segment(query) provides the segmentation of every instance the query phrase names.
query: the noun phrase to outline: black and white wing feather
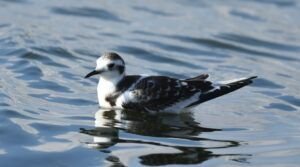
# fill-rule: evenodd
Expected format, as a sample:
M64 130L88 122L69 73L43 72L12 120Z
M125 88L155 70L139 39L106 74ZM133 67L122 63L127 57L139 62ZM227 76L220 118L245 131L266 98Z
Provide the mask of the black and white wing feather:
M207 80L208 76L207 74L204 74L191 78L183 80L162 76L151 76L143 78L139 81L129 90L133 96L133 99L123 104L123 108L128 109L142 110L153 111L161 111L172 107L176 110L174 107L179 107L177 109L181 109L195 106L206 101L216 98L234 91L252 83L252 80L257 77L255 76L247 78L243 78L228 82L220 84L214 84ZM176 104L180 104L179 106Z
M197 93L207 91L213 89L211 82L204 80L209 76L203 75L185 80L181 80L164 76L152 76L146 77L142 79L132 87L129 91L134 95L134 100L131 101L124 104L123 105L124 108L143 110L160 111L172 106L185 100L188 99ZM189 103L195 102L194 100Z

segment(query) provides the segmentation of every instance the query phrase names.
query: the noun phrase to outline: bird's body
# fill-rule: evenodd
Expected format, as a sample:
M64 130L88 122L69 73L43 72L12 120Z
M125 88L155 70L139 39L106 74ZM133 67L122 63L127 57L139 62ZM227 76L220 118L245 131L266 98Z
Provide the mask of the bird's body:
M155 112L179 112L187 108L193 107L201 103L228 93L247 85L250 84L255 77L243 78L231 82L220 84L214 84L207 80L208 76L206 73L193 78L183 79L178 79L166 76L153 76L131 75L125 75L125 64L123 59L116 53L106 53L97 60L97 66L95 70L87 75L86 78L96 74L100 74L100 77L97 89L99 106L103 108L128 109L135 110L141 110Z

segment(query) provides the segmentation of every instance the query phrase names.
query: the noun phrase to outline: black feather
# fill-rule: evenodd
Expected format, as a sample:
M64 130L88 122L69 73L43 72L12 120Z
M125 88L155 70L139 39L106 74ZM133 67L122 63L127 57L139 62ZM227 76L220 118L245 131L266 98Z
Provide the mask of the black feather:
M227 94L243 87L252 83L253 82L252 80L256 78L257 78L257 76L253 76L246 79L244 79L237 81L222 85L219 86L219 88L214 88L211 90L206 91L208 92L204 92L200 95L199 99L200 100L193 103L186 107L191 107L207 101L221 96Z

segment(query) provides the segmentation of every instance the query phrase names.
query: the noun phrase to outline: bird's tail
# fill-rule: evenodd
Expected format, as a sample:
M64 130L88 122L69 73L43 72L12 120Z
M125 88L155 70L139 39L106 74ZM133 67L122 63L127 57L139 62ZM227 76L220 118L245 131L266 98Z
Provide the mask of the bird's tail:
M213 89L210 90L201 94L198 101L188 106L190 107L204 102L221 96L227 94L243 87L247 85L251 84L253 79L257 78L257 76L251 76L253 77L235 79L235 80L224 81L220 82L215 85L214 85Z

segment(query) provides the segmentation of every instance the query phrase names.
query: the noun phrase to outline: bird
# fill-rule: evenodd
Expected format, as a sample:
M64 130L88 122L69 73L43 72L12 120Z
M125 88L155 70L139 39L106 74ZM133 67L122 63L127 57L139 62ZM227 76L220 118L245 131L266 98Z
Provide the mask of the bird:
M137 75L126 75L126 71L125 62L121 56L114 52L106 52L96 60L96 68L85 76L85 79L95 75L100 75L97 90L97 95L100 108L113 109L138 110L150 112L159 112L176 113L193 108L204 102L211 100L234 91L252 83L257 76L246 77L227 81L214 83L208 80L209 74L201 74L192 78L182 79L167 76Z

